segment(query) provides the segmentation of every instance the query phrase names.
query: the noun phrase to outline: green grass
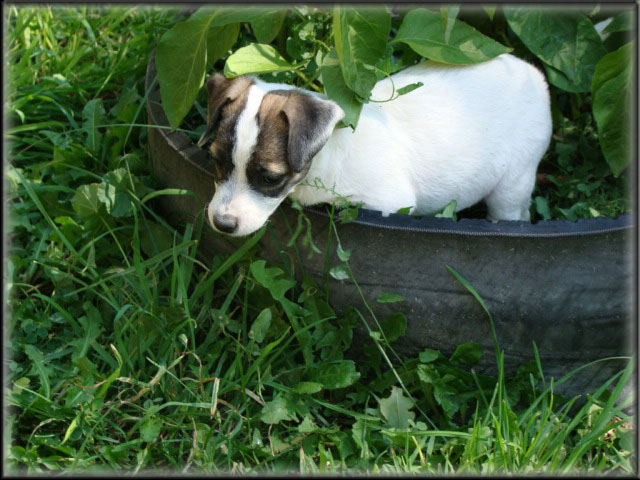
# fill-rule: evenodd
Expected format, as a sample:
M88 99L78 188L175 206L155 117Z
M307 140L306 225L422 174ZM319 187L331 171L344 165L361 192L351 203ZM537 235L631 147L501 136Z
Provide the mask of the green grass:
M161 471L248 472L523 473L615 472L629 475L637 470L631 419L621 409L631 401L619 395L630 376L633 363L581 402L554 394L554 389L572 373L556 381L546 378L540 361L523 365L514 375L505 375L500 346L496 344L497 379L469 370L483 352L477 344L463 344L450 356L428 349L415 358L400 357L392 350L393 341L405 333L407 319L401 314L378 319L374 305L337 314L326 300L325 288L306 278L301 284L293 279L297 264L277 265L261 261L258 241L263 229L232 254L200 258L195 249L205 227L203 220L175 229L154 210L154 195L189 193L164 190L152 180L146 164L146 129L130 125L144 125L144 71L154 43L175 19L176 11L144 9L54 8L4 10L8 18L10 128L4 133L11 159L6 168L8 226L6 351L7 463L8 472ZM357 283L349 267L349 254L339 247L339 228L335 228L331 243L338 246L342 264L330 271ZM359 325L371 331L356 364L349 349ZM311 247L301 232L295 247L305 256ZM481 303L472 286L452 272Z

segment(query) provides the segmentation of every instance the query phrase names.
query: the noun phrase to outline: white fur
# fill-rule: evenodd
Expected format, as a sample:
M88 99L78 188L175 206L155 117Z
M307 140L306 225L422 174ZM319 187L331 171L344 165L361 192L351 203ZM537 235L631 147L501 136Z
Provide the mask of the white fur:
M537 167L549 144L552 128L548 89L543 74L528 63L506 54L487 62L469 66L454 66L425 62L395 74L393 80L396 88L420 81L425 85L390 102L365 104L356 129L337 129L313 161L307 178L311 184L316 176L328 187L356 202L363 201L366 207L388 214L405 207L413 207L411 214L430 214L436 212L453 200L457 201L456 210L464 209L484 199L487 203L490 217L505 220L529 220L528 210ZM293 195L303 205L332 201L332 195L315 187L299 186ZM391 82L385 78L373 88L372 99L387 100L392 92Z
M262 196L251 189L246 182L238 181L237 177L243 177L237 174L235 168L233 178L217 186L215 194L207 209L207 213L210 225L214 226L214 215L232 215L238 219L238 228L232 235L237 236L248 235L261 227L282 201L282 199Z
M252 86L249 92L246 105L238 119L236 130L236 139L233 153L232 154L234 165L238 166L245 165L249 162L251 154L257 142L257 138L259 130L256 117L264 93L254 86Z
M543 73L509 53L483 63L466 66L451 66L428 61L403 70L392 77L396 89L419 81L425 85L390 102L364 104L355 132L349 128L336 129L314 159L306 178L312 185L316 177L327 187L355 202L363 201L366 208L382 211L386 215L405 207L412 207L412 214L430 214L436 212L453 200L457 201L457 212L485 199L490 219L529 220L529 208L537 167L549 144L552 128L548 89ZM238 124L238 146L234 152L235 169L230 180L219 186L209 208L209 215L228 213L239 217L239 228L233 235L246 235L260 227L283 199L271 199L251 192L244 177L246 163L256 142L258 128L254 119L262 97L269 90L293 87L256 81ZM335 201L333 194L312 186L298 185L291 195L304 205ZM385 78L373 88L372 100L386 100L392 96L391 80Z

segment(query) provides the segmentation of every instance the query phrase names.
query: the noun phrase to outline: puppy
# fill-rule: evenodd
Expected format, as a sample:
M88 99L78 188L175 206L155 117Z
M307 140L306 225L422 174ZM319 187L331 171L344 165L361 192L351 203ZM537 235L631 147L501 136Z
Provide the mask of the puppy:
M549 145L552 129L548 87L542 73L527 63L507 53L484 63L466 66L453 66L427 61L392 75L394 89L418 82L424 85L391 101L364 104L356 130L334 127L345 116L340 107L325 96L286 85L267 83L248 75L230 79L216 73L208 79L208 126L197 145L204 146L215 130L215 139L209 147L215 163L215 193L207 209L208 219L215 230L235 236L246 235L260 228L288 194L304 205L335 201L334 192L386 215L411 206L411 214L433 214L455 199L457 211L485 200L489 218L497 220L530 220L529 208L538 164ZM391 79L386 78L375 85L371 100L383 101L391 98L393 90ZM328 189L313 186L316 178Z

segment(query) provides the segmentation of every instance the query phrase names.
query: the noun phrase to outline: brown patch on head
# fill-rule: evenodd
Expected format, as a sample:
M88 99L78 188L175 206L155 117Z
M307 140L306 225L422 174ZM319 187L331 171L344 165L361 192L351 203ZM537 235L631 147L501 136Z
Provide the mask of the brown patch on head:
M199 146L204 146L213 132L217 128L216 138L209 148L214 160L216 181L220 181L228 176L233 169L233 165L231 157L235 141L235 129L239 115L245 107L250 87L254 82L249 78L242 76L232 79L228 79L222 75L216 73L209 78L206 84L208 92L208 126L198 143Z
M332 102L314 97L298 90L273 90L264 95L256 118L259 129L256 147L247 168L247 178L254 189L267 196L276 197L284 194L305 177L311 165L311 160L325 144L334 126L343 115L341 110Z
M292 170L288 161L289 124L283 113L285 105L296 92L292 90L276 90L264 94L256 119L259 131L256 146L246 169L247 178L252 188L267 196L274 197L280 196L294 184L303 179L305 173L297 173Z
M311 166L311 161L327 141L335 125L345 115L335 103L305 93L299 90L272 90L264 95L256 118L259 129L257 143L246 171L247 178L252 188L265 195L275 197L286 195L291 188L304 179Z
M278 94L280 91L266 93L262 100L257 116L257 121L259 130L255 154L255 158L261 166L276 173L286 173L290 170L287 160L287 148L289 132L289 126L282 112L284 106L289 97L287 96Z
M217 126L223 107L229 113L233 113L243 108L248 94L248 88L252 85L253 81L249 78L244 76L237 77L233 79L228 79L220 74L216 73L209 78L206 83L208 94L208 117L207 128L198 142L198 146L203 146L206 142L213 131Z

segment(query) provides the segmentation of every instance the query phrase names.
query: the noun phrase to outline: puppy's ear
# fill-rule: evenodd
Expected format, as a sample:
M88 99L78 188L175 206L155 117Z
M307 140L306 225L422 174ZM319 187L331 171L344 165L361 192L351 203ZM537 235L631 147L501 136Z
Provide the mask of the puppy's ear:
M344 112L335 102L318 98L304 93L295 92L288 98L282 109L282 113L286 120L289 129L288 142L288 159L291 167L296 173L300 173L308 167L311 160L320 150L324 146L338 121L344 117Z
M232 79L228 79L219 73L214 73L206 82L208 97L207 127L197 144L200 148L204 146L217 126L220 120L220 112L222 107L239 97L251 83L249 79L243 76Z

